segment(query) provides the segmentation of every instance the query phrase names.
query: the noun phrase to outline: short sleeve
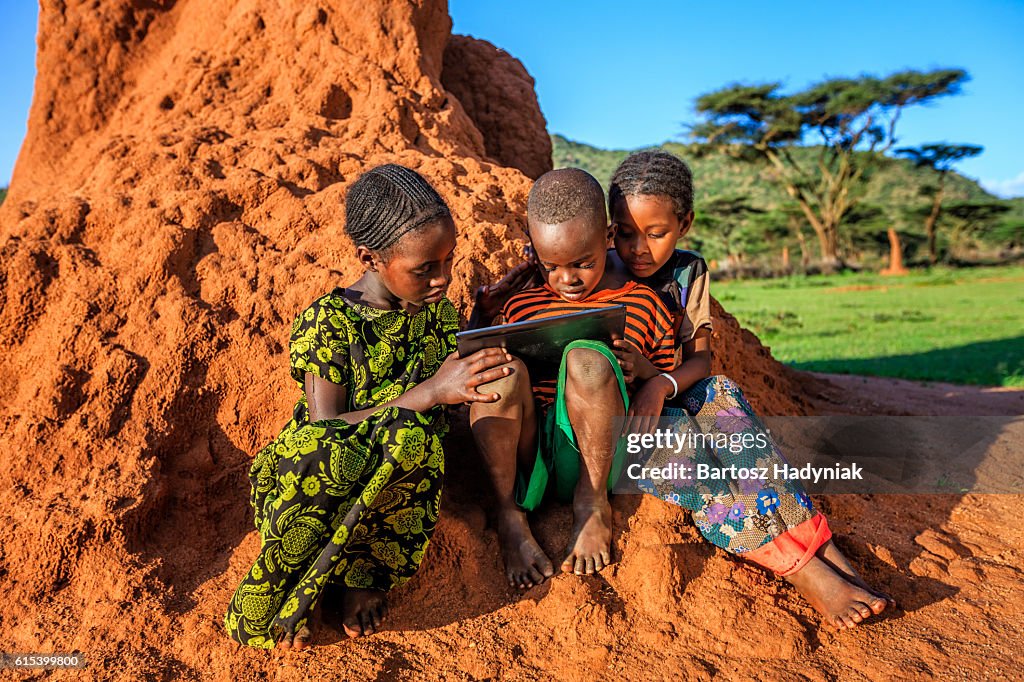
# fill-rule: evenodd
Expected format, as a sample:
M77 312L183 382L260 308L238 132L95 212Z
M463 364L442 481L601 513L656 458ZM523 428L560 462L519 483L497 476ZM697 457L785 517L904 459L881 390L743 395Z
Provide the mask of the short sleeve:
M460 331L459 326L459 315L453 304L446 297L439 302L437 309L437 317L439 325L438 334L442 343L443 348L442 359L453 353L457 350L457 339L456 334Z
M704 266L695 269L694 276L684 291L685 298L682 302L684 308L677 341L682 345L692 340L698 329L702 327L713 328L711 314L709 285L710 279L706 264L702 258L697 265Z
M675 368L676 362L675 352L676 338L669 312L654 292L652 290L651 295L653 306L653 313L650 317L650 326L649 337L651 341L651 346L647 355L653 365L661 371L670 371Z
M348 354L348 343L343 311L331 303L328 296L317 301L299 315L293 323L290 344L290 354L291 376L302 385L304 381L304 373L309 373L336 384L347 384Z

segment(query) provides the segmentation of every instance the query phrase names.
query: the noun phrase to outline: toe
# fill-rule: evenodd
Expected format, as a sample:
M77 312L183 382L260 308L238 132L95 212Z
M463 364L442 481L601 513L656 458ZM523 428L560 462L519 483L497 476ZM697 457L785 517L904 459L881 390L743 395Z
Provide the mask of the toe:
M584 575L586 567L584 559L581 557L577 557L575 561L574 570L575 575Z
M571 554L561 563L561 571L566 573L574 571L576 565L577 559L575 554Z
M363 628L363 635L370 635L375 632L375 628L372 620L372 616L368 612L364 612L361 616L360 620L362 624Z
M602 562L605 566L609 565L612 563L611 559L611 555L610 551L605 550L600 553L600 557Z
M862 603L855 607L863 619L868 619L874 613L871 607L866 604Z
M892 603L892 600L883 596L878 596L878 598L872 600L869 605L870 610L876 615L883 612L888 604Z
M585 573L588 575L595 573L595 562L593 557L587 557L584 562L585 568Z
M555 572L552 563L544 556L539 563L539 569L544 578L549 578L553 576Z
M299 631L294 640L294 648L297 650L301 650L310 646L312 637L312 632L307 627L303 627Z
M538 584L544 581L544 576L534 567L530 567L528 575L531 580L533 584Z

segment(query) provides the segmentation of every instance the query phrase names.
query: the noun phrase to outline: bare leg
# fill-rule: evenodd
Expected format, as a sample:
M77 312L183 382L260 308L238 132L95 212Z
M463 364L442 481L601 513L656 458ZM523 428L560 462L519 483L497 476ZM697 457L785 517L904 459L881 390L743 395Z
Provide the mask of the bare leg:
M849 581L820 558L821 550L798 572L786 577L800 592L825 618L828 623L838 629L852 628L872 616L880 613L887 607L887 600Z
M498 516L498 533L504 559L507 579L512 586L526 589L542 582L554 574L553 566L532 535L525 512L514 503L514 492L517 464L526 471L532 471L537 449L537 421L527 368L520 360L514 359L511 364L514 370L513 374L477 388L481 393L497 393L502 397L494 403L473 403L470 409L470 422L474 439L482 455L495 490Z
M595 351L583 348L575 348L569 351L567 358L566 402L569 418L581 452L580 477L575 490L573 507L574 517L572 537L560 570L579 574L593 574L611 563L611 512L607 492L607 482L618 437L613 425L614 417L625 415L625 408L612 366L606 357Z
M831 539L815 553L837 573L849 582L885 600L891 606L896 606L896 601L890 595L869 586L857 572ZM875 607L871 608L876 613L880 613L882 609L875 611Z
M345 633L351 638L372 634L380 629L387 614L386 593L378 590L345 587L342 595L341 622Z

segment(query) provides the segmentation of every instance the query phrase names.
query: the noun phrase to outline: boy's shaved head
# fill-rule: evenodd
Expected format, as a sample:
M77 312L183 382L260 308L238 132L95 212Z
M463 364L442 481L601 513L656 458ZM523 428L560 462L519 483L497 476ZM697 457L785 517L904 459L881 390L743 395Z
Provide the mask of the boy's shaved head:
M564 168L545 173L534 183L528 198L527 214L529 223L553 225L564 223L578 217L586 217L586 222L604 229L608 225L603 191L597 180L584 170L573 168Z
M548 286L565 301L582 301L606 281L605 268L610 241L614 233L607 220L603 192L599 183L587 172L573 167L547 172L535 182L529 196L527 211L530 238L538 267Z

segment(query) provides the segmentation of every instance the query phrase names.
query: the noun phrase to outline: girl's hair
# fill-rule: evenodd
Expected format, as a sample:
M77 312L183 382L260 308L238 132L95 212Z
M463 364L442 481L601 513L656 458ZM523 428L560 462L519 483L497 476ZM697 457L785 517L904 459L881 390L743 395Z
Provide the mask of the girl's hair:
M670 198L677 216L682 219L693 210L693 184L691 170L686 163L672 154L662 151L644 151L631 154L618 166L613 175L608 194L609 213L614 212L614 206L628 196L645 195L664 196Z
M451 214L447 204L437 192L423 177L413 170L396 164L388 164L373 168L358 178L347 191L345 200L346 232L357 246L364 246L374 251L382 251L393 245L405 234L437 219L450 218Z

